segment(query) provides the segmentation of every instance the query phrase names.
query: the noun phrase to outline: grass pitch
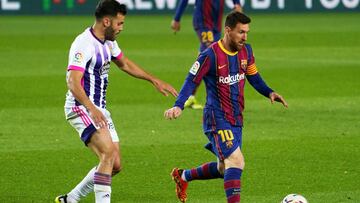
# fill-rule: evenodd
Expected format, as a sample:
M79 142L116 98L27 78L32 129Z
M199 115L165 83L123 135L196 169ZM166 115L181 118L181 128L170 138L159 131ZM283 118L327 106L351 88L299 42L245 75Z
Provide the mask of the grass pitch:
M246 91L245 127L243 133L243 148L246 164L242 179L242 202L255 203L280 202L285 195L291 193L301 193L312 203L360 202L359 182L360 178L360 81L360 37L359 14L343 14L254 15L248 41L252 44L260 73L269 85L284 96L290 105L286 110L280 104L270 105L269 101L258 94L247 84ZM65 78L68 50L73 39L94 21L91 17L8 17L0 16L0 92L2 96L0 103L0 202L52 202L56 195L69 192L97 162L95 157L80 141L77 134L64 119L63 107L66 89ZM201 111L186 110L176 122L163 120L163 111L174 103L174 99L161 96L149 83L132 78L112 66L108 95L108 106L120 137L124 169L113 181L112 202L177 202L174 191L174 185L169 175L173 167L193 167L215 158L202 147L207 141L201 130ZM190 16L184 16L181 32L175 35L169 29L171 16L134 16L130 14L127 18L124 31L117 40L125 54L150 72L180 89L184 79L197 54L198 42L192 29ZM188 190L189 202L225 202L222 180L192 181ZM198 99L205 101L204 85L199 88ZM91 194L84 202L95 202Z

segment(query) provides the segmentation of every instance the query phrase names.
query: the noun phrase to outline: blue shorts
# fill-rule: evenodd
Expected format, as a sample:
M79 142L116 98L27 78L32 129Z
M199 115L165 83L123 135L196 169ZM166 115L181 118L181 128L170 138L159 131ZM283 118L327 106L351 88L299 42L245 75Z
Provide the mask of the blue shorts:
M201 52L205 50L208 46L212 44L212 43L217 41L220 40L221 36L221 32L215 30L203 29L199 29L195 30L200 41L200 47L199 51Z
M206 145L204 147L212 152L222 161L226 158L230 156L232 152L233 152L239 147L241 150L242 142L242 127L240 126L230 126L232 127L220 128L210 132L207 132L206 134L210 142Z

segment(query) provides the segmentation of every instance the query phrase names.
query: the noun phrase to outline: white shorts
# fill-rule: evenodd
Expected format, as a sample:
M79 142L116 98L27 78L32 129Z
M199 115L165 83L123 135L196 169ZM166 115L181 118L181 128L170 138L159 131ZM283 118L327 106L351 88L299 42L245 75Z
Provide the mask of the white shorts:
M94 126L95 125L88 112L85 107L81 105L82 106L69 107L65 107L65 112L66 120L70 123L72 127L74 127L79 134L80 137L83 142L87 145L93 133L99 128ZM110 132L111 136L113 142L119 142L119 138L114 125L113 121L112 121L110 112L106 109L98 108L104 115L107 120L108 124L108 128Z

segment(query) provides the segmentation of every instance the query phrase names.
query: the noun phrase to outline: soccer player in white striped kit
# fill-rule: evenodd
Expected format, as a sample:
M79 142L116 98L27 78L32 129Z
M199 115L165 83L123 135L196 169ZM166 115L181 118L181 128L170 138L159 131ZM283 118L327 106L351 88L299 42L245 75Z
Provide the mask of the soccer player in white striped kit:
M96 19L94 25L86 30L78 36L72 44L70 50L67 77L68 92L66 96L65 109L66 120L76 129L80 136L82 141L95 153L99 159L99 164L90 170L84 179L71 191L65 195L56 196L55 202L60 203L70 203L79 202L81 198L93 191L95 192L96 203L105 203L110 202L111 196L111 178L121 170L119 143L119 139L117 134L109 112L106 108L106 91L108 83L108 74L110 67L110 61L112 61L123 71L134 77L146 80L152 83L160 92L166 96L170 94L176 97L178 92L170 85L147 73L132 61L123 56L123 53L115 40L117 35L122 31L126 13L127 13L126 6L117 2L116 0L101 0L96 7L95 15Z

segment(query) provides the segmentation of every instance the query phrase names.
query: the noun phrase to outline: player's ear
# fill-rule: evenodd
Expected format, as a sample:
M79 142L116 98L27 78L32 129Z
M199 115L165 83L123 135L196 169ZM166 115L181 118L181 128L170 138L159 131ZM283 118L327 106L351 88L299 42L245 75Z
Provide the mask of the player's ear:
M231 28L227 26L225 26L224 33L225 34L229 34L231 30Z
M111 19L108 17L104 17L102 20L104 27L108 27L111 26Z

